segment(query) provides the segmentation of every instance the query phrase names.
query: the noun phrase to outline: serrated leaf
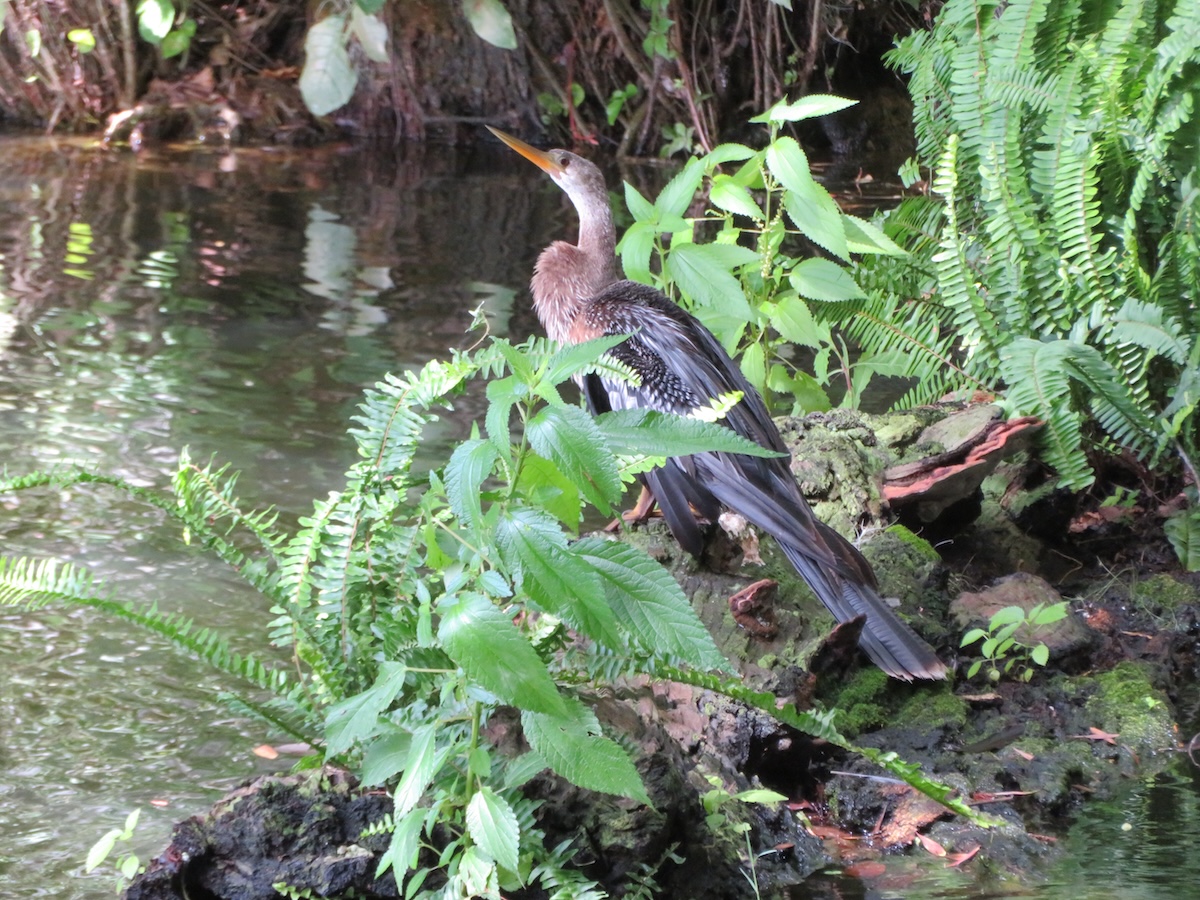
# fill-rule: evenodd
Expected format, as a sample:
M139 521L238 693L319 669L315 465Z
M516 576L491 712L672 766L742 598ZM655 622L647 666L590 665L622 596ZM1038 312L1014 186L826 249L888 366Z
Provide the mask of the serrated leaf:
M1040 643L1030 651L1030 658L1035 664L1042 667L1046 666L1049 660L1049 649L1046 644Z
M766 387L766 360L764 348L761 343L756 342L748 346L743 352L739 364L741 370L746 379L760 394L764 392Z
M325 727L327 756L337 756L375 732L380 716L390 705L403 687L407 674L406 665L396 662L384 662L372 687L332 706L327 713Z
M446 653L471 679L504 702L521 708L558 715L566 707L544 663L526 638L514 625L511 618L481 595L464 594L450 609L440 609L442 616L438 629L438 637Z
M833 302L864 298L865 294L847 271L842 267L827 259L813 258L805 260L793 269L789 276L789 282L793 289L801 296L820 301Z
M360 6L354 5L351 12L351 30L369 60L379 63L389 62L389 55L387 50L388 32L386 24L375 15L367 13Z
M577 374L588 370L610 349L625 341L626 335L607 335L581 343L564 346L555 352L547 362L545 380L554 384L560 383Z
M739 280L730 271L740 265L757 261L757 255L749 249L732 245L687 243L673 246L665 261L666 274L693 303L700 307L715 309L739 322L748 322L752 318L750 308Z
M843 213L842 217L845 230L848 248L852 253L898 256L907 256L908 252L898 245L873 223L851 215Z
M452 511L468 526L473 525L482 514L480 490L484 480L491 474L492 468L499 457L499 451L491 440L476 439L464 441L455 448L445 469L444 480L447 495Z
M357 73L345 46L345 16L332 15L311 26L305 40L305 63L299 80L300 94L313 116L323 116L343 106L352 96L357 83Z
M473 841L501 867L515 873L518 869L518 851L520 830L516 816L508 802L484 785L472 798L466 810L467 827Z
M532 504L551 514L574 533L578 532L583 508L579 492L575 484L560 471L554 463L535 454L529 454L525 459L520 471L516 485L517 491Z
M632 798L649 805L650 801L640 777L628 755L620 746L602 735L599 724L591 710L573 700L564 715L552 716L524 711L521 718L524 735L532 747L554 771L574 784L588 789Z
M561 618L579 631L612 648L621 647L621 642L614 613L607 602L602 581L566 545L565 537L555 523L532 510L517 509L499 523L496 533L497 543L509 567L519 569L522 589L538 607Z
M439 766L436 749L437 722L435 722L420 727L413 731L409 750L403 769L403 774L397 786L394 798L395 807L394 816L398 819L406 814L416 806Z
M484 40L502 49L513 50L518 46L511 17L508 11L500 0L463 0L464 13L476 34Z
M362 782L364 786L380 785L389 781L403 769L411 746L411 733L397 730L392 733L381 736L370 742L364 755L362 767Z
M652 225L644 221L637 221L627 229L617 247L621 259L623 272L628 279L644 284L654 285L654 277L650 267L650 260L655 248L656 231Z
M596 418L597 425L611 449L615 454L672 457L704 452L729 452L769 458L787 455L761 446L719 423L645 409L621 409L604 413Z
M813 242L842 259L849 259L849 247L847 241L843 214L826 189L814 181L804 192L789 190L784 193L784 206L794 226Z
M620 499L623 489L615 459L609 451L593 418L579 406L546 406L526 426L526 435L531 445L538 454L552 461L581 491L587 499L607 514L611 514L611 504Z
M830 338L830 331L828 326L815 320L806 302L798 296L789 294L778 301L774 308L768 314L770 324L786 340L792 343L816 349L828 343Z
M764 219L761 209L747 188L734 181L733 177L723 174L713 176L709 199L714 206L732 213L745 216L760 222Z
M712 170L715 166L730 162L738 162L750 159L756 155L756 151L745 145L737 143L726 143L719 145L703 157L703 161L707 170Z
M654 205L659 214L665 218L670 216L681 217L686 213L704 176L704 164L700 158L691 158L680 171L668 183L659 194Z
M574 553L589 562L602 578L608 601L621 625L645 648L676 657L699 669L728 669L728 665L679 586L665 569L641 550L626 544L592 537L579 540L573 547Z
M636 221L649 222L657 219L657 212L654 205L646 198L629 182L624 182L624 195L626 207Z
M750 119L751 123L775 123L790 122L827 115L855 105L857 101L826 94L811 94L791 103L781 100L765 112Z

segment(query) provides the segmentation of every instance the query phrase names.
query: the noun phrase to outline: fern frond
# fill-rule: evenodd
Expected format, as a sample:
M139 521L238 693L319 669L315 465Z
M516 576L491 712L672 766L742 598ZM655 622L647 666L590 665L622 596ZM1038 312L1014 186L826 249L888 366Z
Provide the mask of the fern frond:
M0 557L0 605L14 606L21 605L32 611L53 602L79 602L79 598L96 598L96 583L90 572L80 567L50 559L10 558Z

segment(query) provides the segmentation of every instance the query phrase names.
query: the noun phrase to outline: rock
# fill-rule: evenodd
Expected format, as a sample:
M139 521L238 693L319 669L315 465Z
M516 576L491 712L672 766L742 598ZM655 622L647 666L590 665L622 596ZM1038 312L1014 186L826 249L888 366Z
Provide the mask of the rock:
M1063 598L1050 584L1040 577L1025 573L1017 573L1000 579L989 588L979 593L964 592L950 604L950 612L956 623L963 632L972 627L986 628L992 616L1001 609L1016 606L1028 613L1039 605L1046 606L1061 602ZM1024 624L1013 634L1017 640L1028 645L1046 644L1052 660L1061 660L1091 647L1096 641L1096 635L1074 611L1068 610L1067 616L1057 622L1033 628Z

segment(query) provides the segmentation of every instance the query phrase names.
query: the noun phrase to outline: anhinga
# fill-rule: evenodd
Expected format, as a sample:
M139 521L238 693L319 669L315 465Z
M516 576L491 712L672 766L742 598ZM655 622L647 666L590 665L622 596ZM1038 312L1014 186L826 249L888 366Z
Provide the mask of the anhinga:
M609 354L640 374L640 386L589 374L582 389L593 414L619 408L647 408L685 415L732 391L743 395L722 421L736 432L765 447L786 453L787 449L762 400L710 331L655 288L619 278L615 253L615 232L604 179L596 165L566 150L541 151L496 129L490 129L500 140L548 173L574 204L580 219L578 244L554 241L538 258L531 284L535 310L550 339L570 345L606 335L632 335ZM866 560L851 544L814 516L789 469L790 456L764 458L728 453L709 452L669 459L666 465L642 476L676 539L687 552L698 556L704 545L696 515L713 522L725 506L774 537L796 569L840 623L866 616L859 644L884 672L901 680L945 678L946 668L929 645L897 617L878 595L875 576Z

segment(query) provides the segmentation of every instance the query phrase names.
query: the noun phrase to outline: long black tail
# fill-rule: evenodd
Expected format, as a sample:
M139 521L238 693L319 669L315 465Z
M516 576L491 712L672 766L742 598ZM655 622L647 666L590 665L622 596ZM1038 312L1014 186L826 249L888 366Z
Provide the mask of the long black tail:
M779 541L780 546L797 571L840 624L865 615L866 621L858 642L874 663L889 676L904 680L946 678L947 670L932 648L895 614L871 585L846 578L816 563L809 552L786 541Z

